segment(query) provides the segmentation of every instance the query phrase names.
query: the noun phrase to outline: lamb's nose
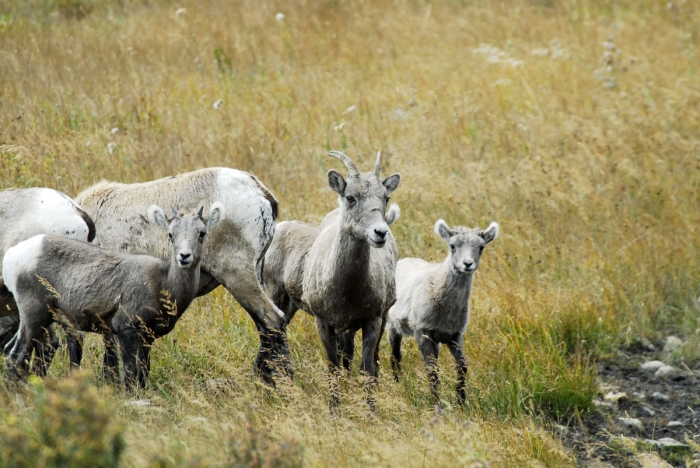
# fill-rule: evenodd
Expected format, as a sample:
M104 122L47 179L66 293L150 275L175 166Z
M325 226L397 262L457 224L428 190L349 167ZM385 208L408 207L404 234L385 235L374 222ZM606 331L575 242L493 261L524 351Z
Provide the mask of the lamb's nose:
M474 263L470 261L465 261L464 264L465 267L468 271L472 267Z
M387 232L386 230L382 230L374 229L374 233L381 239L385 239Z
M180 259L181 261L185 261L189 259L191 257L191 253L180 253Z

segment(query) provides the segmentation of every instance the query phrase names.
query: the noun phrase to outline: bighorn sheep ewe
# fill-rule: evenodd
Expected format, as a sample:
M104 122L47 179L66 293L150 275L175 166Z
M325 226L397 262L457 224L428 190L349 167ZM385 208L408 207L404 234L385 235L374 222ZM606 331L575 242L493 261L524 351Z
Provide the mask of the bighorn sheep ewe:
M463 338L469 319L469 301L473 280L473 274L477 269L484 246L496 238L500 228L494 221L486 230L470 229L461 226L450 229L443 219L439 219L435 224L435 232L450 246L447 258L441 263L431 263L415 258L407 258L399 260L396 271L397 301L390 309L387 327L387 337L392 350L392 366L396 380L402 359L401 344L403 335L413 336L426 363L433 398L439 403L437 366L440 344L445 343L456 361L458 376L457 395L460 403L464 402L467 365L463 347Z
M267 382L273 385L272 372L278 368L291 376L285 330L286 321L283 313L274 305L263 291L261 284L261 272L265 253L275 232L278 204L276 199L260 181L249 173L227 168L209 168L144 183L128 184L101 182L81 192L76 199L95 222L98 232L95 243L104 248L119 251L167 257L169 248L167 243L144 215L149 204L155 203L161 206L179 206L182 210L193 211L204 205L205 211L214 200L219 200L224 204L225 214L220 227L212 234L203 253L198 296L207 294L221 284L229 291L255 322L262 343L253 369ZM107 347L106 361L117 359Z
M9 249L3 260L3 276L18 305L20 316L20 330L9 345L8 370L14 379L26 376L28 359L34 346L34 340L42 328L56 321L70 329L114 333L119 341L123 363L123 381L128 387L136 383L144 387L148 376L150 347L154 340L169 332L197 294L200 276L200 266L205 238L219 222L223 214L223 204L216 202L211 205L207 223L202 220L203 207L195 216L181 216L176 213L169 223L162 209L153 204L148 210L148 217L153 224L168 232L171 243L170 259L111 251L86 243L49 235L35 236Z
M7 250L15 244L39 234L53 234L87 242L92 241L95 235L95 226L91 218L70 198L64 194L50 188L27 188L23 189L10 189L0 192L0 223L3 227L0 231L0 258L2 258ZM19 328L19 315L15 301L0 275L0 349L4 347L12 338ZM52 327L38 338L36 356L33 369L38 375L44 375L58 344Z
M296 221L280 223L265 259L264 282L266 291L290 321L299 307L315 317L318 330L328 359L331 378L330 405L333 409L339 402L336 385L339 372L338 338L343 334L342 347L350 362L354 353L353 340L357 330L362 329L363 349L361 372L366 375L369 407L374 408L371 392L376 383L378 346L386 321L386 313L395 300L395 272L397 249L386 219L393 222L398 216L398 208L385 212L389 196L399 185L401 175L395 174L382 181L380 177L380 153L372 173L361 174L350 158L341 152L331 151L330 155L342 161L348 170L348 180L333 169L328 172L329 185L337 194L340 207L327 215L319 227Z

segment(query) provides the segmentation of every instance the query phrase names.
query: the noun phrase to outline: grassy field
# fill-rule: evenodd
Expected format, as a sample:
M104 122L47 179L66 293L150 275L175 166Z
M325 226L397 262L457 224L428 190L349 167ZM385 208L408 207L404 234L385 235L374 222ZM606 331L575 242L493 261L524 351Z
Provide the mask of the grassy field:
M149 387L140 395L152 405L136 408L122 392L96 384L101 341L90 338L83 380L67 380L67 355L58 354L46 383L36 382L18 396L0 386L0 416L6 420L0 444L0 465L43 442L42 462L49 466L92 437L124 441L124 466L356 466L493 465L500 466L564 466L576 461L545 429L555 422L566 424L587 411L597 390L594 362L615 358L618 347L675 333L688 343L676 358L692 368L700 365L700 325L697 299L700 280L700 6L694 1L505 0L501 2L380 0L376 1L78 0L0 0L0 187L49 186L73 195L101 179L135 183L208 166L229 166L254 173L280 198L281 218L317 222L337 204L325 178L328 168L343 169L326 151L342 149L368 171L378 149L385 153L384 173L401 172L403 182L391 198L402 206L402 217L392 228L401 255L442 260L447 246L431 231L435 219L484 228L493 220L500 222L502 235L486 249L472 295L472 319L465 340L470 367L467 409L455 408L454 371L450 353L442 352L444 416L435 417L423 364L414 342L407 343L405 372L398 384L390 377L388 346L383 342L377 416L368 417L357 372L343 381L341 417L329 417L323 355L312 319L300 313L288 329L293 364L297 372L294 387L272 393L250 375L258 341L251 320L222 288L196 301L172 333L155 344ZM93 454L79 451L92 467Z

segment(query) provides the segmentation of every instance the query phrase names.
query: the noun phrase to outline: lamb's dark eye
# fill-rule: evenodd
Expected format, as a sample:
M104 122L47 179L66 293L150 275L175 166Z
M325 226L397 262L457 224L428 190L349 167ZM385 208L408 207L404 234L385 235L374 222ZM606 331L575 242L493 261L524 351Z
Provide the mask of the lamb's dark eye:
M200 232L199 235L199 240L201 243L204 239L206 235L206 232Z
M483 252L484 248L484 246L480 246L479 252L481 252L479 253Z
M169 239L172 240L173 238L173 237L172 233L168 233Z
M356 202L356 200L355 198L351 196L347 196L346 199L348 203L352 204Z
M391 198L388 196L386 196L386 202L388 203Z
M454 244L450 244L450 248L452 252L454 252L456 248Z

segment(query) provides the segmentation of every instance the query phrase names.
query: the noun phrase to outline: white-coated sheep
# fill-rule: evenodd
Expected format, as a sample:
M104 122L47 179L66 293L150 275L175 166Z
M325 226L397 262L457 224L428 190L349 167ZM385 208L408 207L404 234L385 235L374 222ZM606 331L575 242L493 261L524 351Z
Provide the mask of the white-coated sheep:
M395 272L397 249L387 221L393 222L399 215L398 207L386 211L389 196L399 185L401 175L395 174L381 181L380 176L380 157L378 153L374 172L361 174L347 155L333 150L330 155L342 161L348 170L348 180L334 170L328 172L329 185L337 193L340 207L326 216L319 227L296 221L280 223L265 260L264 283L266 291L290 320L300 308L315 316L318 331L326 353L331 377L330 405L333 409L338 403L337 384L339 365L339 340L345 357L344 364L348 366L354 352L354 337L358 329L362 329L363 347L361 372L365 375L369 407L374 408L372 393L377 377L378 346L386 321L386 313L395 300Z
M496 238L500 227L494 222L485 230L465 228L461 226L450 229L443 219L439 219L435 224L435 232L450 246L447 258L441 263L430 263L418 258L407 258L399 260L396 271L397 301L390 309L387 327L387 336L392 352L392 366L397 380L402 358L401 345L403 335L414 336L426 364L433 397L439 403L437 363L440 343L446 344L457 364L458 379L457 392L459 402L463 404L465 397L465 381L467 370L467 361L464 353L463 338L469 319L469 303L474 273L479 265L484 246Z
M95 226L91 218L80 208L76 202L66 195L53 189L36 187L34 188L10 189L0 192L0 255L0 260L9 248L20 242L39 234L53 234L87 242L92 241L95 235ZM19 315L15 301L0 275L0 348L4 348L16 333L19 326ZM39 375L44 375L54 353L58 342L51 327L48 334L43 333L38 339L36 355L32 370ZM71 362L75 359L71 355Z
M270 300L261 287L261 277L264 255L272 240L276 225L278 202L272 193L254 176L246 172L228 168L208 168L143 183L127 184L101 182L81 192L76 199L95 222L97 229L96 245L112 250L166 257L169 250L168 242L144 215L149 205L153 203L166 207L175 206L186 212L191 212L204 205L205 212L214 200L221 201L226 209L220 226L208 241L203 255L198 296L207 294L221 284L229 291L255 322L260 338L260 349L253 368L268 384L274 384L273 376L279 368L287 376L292 376L285 330L286 321L284 315ZM108 345L104 363L116 366L116 354Z
M3 276L18 305L20 317L20 329L8 346L8 371L14 380L26 376L29 357L40 330L57 321L67 329L111 333L118 337L123 363L123 381L129 386L137 383L144 387L148 378L150 346L155 339L169 332L197 294L200 275L200 265L206 237L219 222L223 214L223 204L216 202L211 204L208 221L202 219L203 208L194 216L180 216L175 212L170 222L156 204L148 208L148 217L153 224L167 231L172 250L168 259L112 251L71 239L42 234L31 238L9 249L3 259Z

